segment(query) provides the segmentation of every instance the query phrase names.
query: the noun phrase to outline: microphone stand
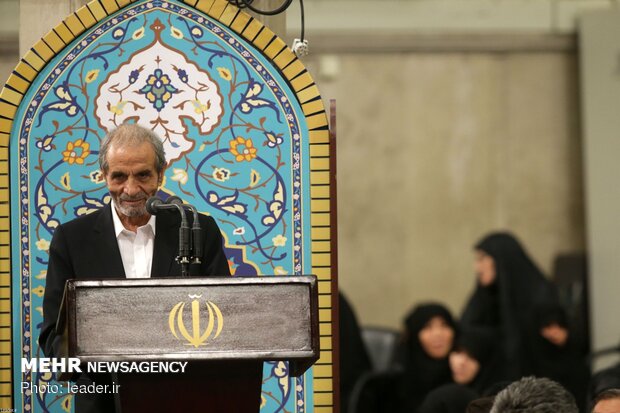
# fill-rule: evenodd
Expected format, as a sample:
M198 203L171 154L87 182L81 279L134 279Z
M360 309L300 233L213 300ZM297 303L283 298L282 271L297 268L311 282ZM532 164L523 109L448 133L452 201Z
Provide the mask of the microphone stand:
M176 260L181 266L181 273L182 277L188 277L190 274L189 267L192 258L191 241L191 235L186 216L183 206L176 203L166 203L164 204L162 200L156 197L152 197L147 200L146 208L149 213L156 215L160 210L167 209L177 209L181 216L181 224L179 230L179 251Z
M179 205L183 207L187 208L191 210L193 215L193 222L191 232L191 247L192 255L191 264L201 264L202 250L202 231L199 220L199 215L197 209L193 205L189 204L184 204L180 197L175 196L171 196L167 199L166 203L170 204Z
M176 260L181 266L181 273L182 277L188 277L190 274L189 268L191 256L191 249L190 245L191 241L191 235L184 209L183 207L177 204L171 204L176 207L181 215L181 225L179 229L179 254Z

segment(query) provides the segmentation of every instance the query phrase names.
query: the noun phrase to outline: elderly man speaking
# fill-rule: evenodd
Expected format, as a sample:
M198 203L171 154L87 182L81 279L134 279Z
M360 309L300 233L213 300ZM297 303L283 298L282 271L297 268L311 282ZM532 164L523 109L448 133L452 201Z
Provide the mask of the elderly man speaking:
M178 251L180 216L174 213L152 216L147 212L146 203L148 198L155 195L162 182L166 165L165 155L161 139L149 129L133 124L124 124L108 133L101 145L99 156L99 163L112 199L110 204L99 210L61 225L56 229L50 247L46 286L43 305L44 319L39 340L41 346L47 356L52 357L56 356L60 338L56 333L55 328L66 279L77 279L172 277L181 275L181 266L174 261ZM192 275L207 276L229 275L230 271L222 246L222 237L219 229L213 218L200 214L199 219L202 230L202 240L203 252L200 265L194 265ZM78 394L76 398L76 412L114 412L114 397L109 394ZM111 384L110 375L88 375L84 373L77 379L78 384Z

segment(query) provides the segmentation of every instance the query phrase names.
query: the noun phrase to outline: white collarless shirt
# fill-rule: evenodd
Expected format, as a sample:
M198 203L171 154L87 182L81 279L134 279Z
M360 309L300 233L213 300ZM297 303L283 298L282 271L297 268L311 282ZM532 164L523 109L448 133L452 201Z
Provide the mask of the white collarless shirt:
M139 227L135 233L126 229L121 222L115 207L114 201L112 201L112 213L115 233L122 260L126 278L150 278L152 264L155 233L155 216L151 216L148 222L143 226Z

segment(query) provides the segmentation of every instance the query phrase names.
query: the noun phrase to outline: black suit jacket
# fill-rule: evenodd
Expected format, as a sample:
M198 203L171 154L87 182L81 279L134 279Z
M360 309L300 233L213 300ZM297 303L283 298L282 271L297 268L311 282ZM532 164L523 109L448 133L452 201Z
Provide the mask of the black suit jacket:
M115 234L111 206L108 205L102 209L59 226L55 231L50 245L49 258L43 307L44 317L39 342L45 354L49 357L56 357L59 338L56 334L55 328L66 280L71 279L90 279L125 278L124 268ZM168 277L181 276L181 267L175 260L178 253L180 217L177 211L165 211L157 215L151 277ZM222 235L213 218L201 214L199 217L203 236L203 248L202 265L191 265L191 275L202 276L213 276L230 275L228 263L222 248Z

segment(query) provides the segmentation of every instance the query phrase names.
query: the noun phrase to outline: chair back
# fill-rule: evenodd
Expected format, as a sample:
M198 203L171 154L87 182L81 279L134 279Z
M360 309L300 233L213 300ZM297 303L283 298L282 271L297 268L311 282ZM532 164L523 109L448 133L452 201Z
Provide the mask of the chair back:
M362 327L362 337L365 344L375 372L384 372L390 369L393 363L395 352L400 335L398 330L385 327Z

